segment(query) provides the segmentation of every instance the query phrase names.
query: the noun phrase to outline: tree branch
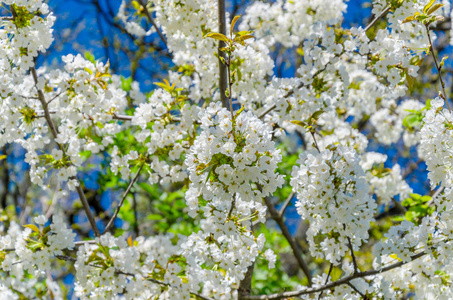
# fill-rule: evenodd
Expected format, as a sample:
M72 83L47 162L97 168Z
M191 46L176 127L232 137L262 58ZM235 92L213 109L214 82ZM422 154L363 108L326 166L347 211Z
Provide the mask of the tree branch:
M292 237L283 219L274 207L269 198L265 197L264 201L270 213L272 218L276 221L280 228L282 233L289 243L292 249L294 255L300 267L306 276L310 287L312 284L312 278L311 273L306 263L303 259L302 254L298 246L295 241Z
M104 234L110 229L114 222L127 196L133 185L137 180L140 174L140 173L144 166L144 164L142 164L136 174L132 181L130 183L123 195L114 213L114 214L106 226L106 227L103 233Z
M150 13L146 7L146 4L142 1L144 0L138 0L139 3L143 6L145 14L148 20L153 26L156 30L160 38L168 49L167 41L166 39L153 19Z
M370 270L365 272L361 272L348 276L336 281L317 288L306 289L299 291L291 291L273 294L267 295L250 295L242 300L273 300L289 298L304 295L315 293L334 288L343 284L347 284L354 279L366 277L371 276L391 270L400 267L421 257L422 257L428 253L424 251L419 253L412 256L410 261L406 262L400 261L398 262L378 270Z
M442 94L441 95L445 102L449 111L451 111L448 101L446 92L445 91L445 84L442 77L442 73L441 71L442 67L439 64L437 60L436 55L434 52L434 50L429 31L429 25L425 25L429 42L429 46L433 59L435 63L436 68L438 72L440 82L442 90Z
M363 32L367 32L368 30L372 28L377 21L384 16L390 11L391 7L389 6L388 6L377 16L369 23L363 31Z
M227 71L226 67L221 60L221 57L223 57L225 62L225 55L220 49L226 46L223 41L219 41L218 49L219 63L219 83L220 97L223 107L228 108L229 107L228 103L228 99L225 94L225 92L227 89ZM225 4L224 0L218 0L218 9L219 33L226 35L226 25L225 8Z
M34 66L30 68L30 69L38 94L38 98L41 103L44 112L44 116L52 134L55 140L58 136L58 132L54 124L52 119L51 119L48 107L48 103L45 98L44 93L37 87L38 81L38 77L36 71L36 67ZM76 188L78 194L86 214L95 235L96 236L100 236L100 232L96 224L96 222L84 193L82 189L80 181L76 177L72 177L69 179L76 180L78 184ZM61 151L66 155L65 150L63 146L56 142Z
M288 207L291 202L291 201L295 194L294 190L293 192L290 193L290 194L285 201L280 210L278 214L281 219L283 217L287 207Z

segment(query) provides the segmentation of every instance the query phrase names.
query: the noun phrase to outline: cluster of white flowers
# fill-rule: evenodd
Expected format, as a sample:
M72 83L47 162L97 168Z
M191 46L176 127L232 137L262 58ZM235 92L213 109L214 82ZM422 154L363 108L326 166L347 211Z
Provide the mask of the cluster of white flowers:
M361 165L364 171L366 171L366 177L367 181L370 185L373 192L376 196L378 201L382 204L388 205L397 194L400 200L402 201L408 197L412 190L405 180L403 178L401 172L401 168L397 163L391 168L384 168L384 164L387 159L387 155L373 152L367 152L362 158Z
M11 224L6 235L0 236L0 281L3 288L22 292L24 296L32 298L34 291L33 287L39 278L46 276L46 272L52 270L52 261L57 255L62 255L64 250L70 249L74 249L74 241L76 234L71 230L67 226L60 215L54 215L50 225L45 226L49 219L42 215L34 218L35 223L39 225L39 227L33 224L26 225L27 229L23 230L15 223ZM9 278L3 278L4 274L10 274ZM26 274L34 275L31 280Z
M321 152L309 151L302 153L298 161L299 166L295 166L292 173L291 185L297 194L296 208L299 214L310 223L307 235L311 253L315 256L325 258L336 265L347 253L350 238L354 250L358 250L362 243L368 239L368 230L377 206L375 202L369 195L369 187L365 179L365 173L359 164L360 160L356 152L350 148L340 147L332 147Z
M211 203L212 207L220 211L227 212L231 209L235 209L241 214L250 215L250 210L262 206L257 200L270 195L283 184L283 176L276 173L277 163L281 161L280 151L276 150L272 139L272 129L251 113L243 111L238 113L232 118L230 112L221 106L220 102L216 102L200 112L201 127L202 131L194 142L186 158L191 184L186 196L187 203L191 214L197 214L199 207L199 196ZM235 198L239 203L234 204Z
M443 108L444 102L442 99L438 98L431 101L431 108L427 111L423 120L423 126L420 132L420 144L418 150L419 154L426 162L429 173L428 176L432 189L442 182L443 186L448 188L453 187L453 170L452 166L453 156L452 148L453 144L453 122L452 113L448 110Z
M188 103L181 104L181 99L174 97L167 91L158 88L148 100L148 102L140 104L136 109L131 123L140 129L135 135L136 140L141 143L146 147L148 155L155 155L150 165L151 172L149 178L149 183L156 183L160 181L161 184L181 181L187 177L181 158L189 147L189 141L195 134L195 125L198 118L199 107ZM164 155L170 159L168 161L160 160L157 155L162 156ZM178 109L178 115L171 113ZM174 164L169 162L179 162Z
M270 47L276 43L280 43L287 47L292 47L298 45L314 31L312 25L318 22L327 21L334 23L341 19L343 14L346 10L346 5L343 0L325 1L312 0L308 1L299 0L295 1L283 1L279 0L274 3L256 2L247 7L244 21L241 25L240 30L253 30L257 38L264 41L267 47Z
M205 218L201 223L203 231L196 235L189 236L190 243L185 251L194 252L199 256L211 255L213 260L229 271L228 277L235 282L241 279L244 273L264 246L264 236L254 237L250 230L248 219L256 216L261 221L265 221L266 209L259 200L272 194L283 182L283 176L276 173L277 163L281 161L280 151L274 148L274 143L271 139L272 129L249 112L239 111L232 118L230 113L217 102L210 104L207 108L200 111L199 118L201 122L201 132L197 137L186 157L186 163L188 167L190 183L189 189L186 193L186 200L190 215L194 216L201 211ZM197 248L191 246L195 244L205 245L210 250L205 254ZM270 267L274 264L275 258L268 250L265 255L266 259L270 260ZM211 235L218 243L205 243Z
M55 17L48 11L48 5L41 0L7 0L5 1L0 1L1 4L8 5L10 9L14 12L12 20L6 22L2 20L1 41L1 60L7 60L1 64L5 71L14 68L15 72L24 74L34 63L34 58L38 55L38 51L44 51L49 48L53 41L52 30L51 28L55 21Z

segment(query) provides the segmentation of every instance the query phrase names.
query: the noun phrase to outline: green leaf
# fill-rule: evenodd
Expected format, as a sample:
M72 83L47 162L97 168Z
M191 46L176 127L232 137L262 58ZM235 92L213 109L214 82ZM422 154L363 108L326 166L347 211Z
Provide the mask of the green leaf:
M92 70L88 68L84 68L85 71L91 75L93 74L93 71Z
M290 122L296 125L303 126L301 127L305 127L308 125L304 122L296 120L293 120Z
M444 65L446 59L448 59L448 56L444 56L441 61L439 65L439 66L441 69Z
M421 123L423 119L422 115L419 113L411 113L403 119L403 126L407 128L411 129L415 127Z
M443 4L438 3L428 9L426 13L429 15L436 11L438 9L444 6L443 5Z
M251 38L255 38L254 37L253 35L246 35L242 36L235 38L235 41L240 42L238 43L244 44L244 41Z
M431 196L427 195L423 196L419 199L423 202L427 202L431 200L433 198Z
M404 207L409 206L415 205L413 204L415 203L414 200L411 198L407 198L403 201L402 201L401 205L406 206Z
M312 116L309 118L316 120L317 120L322 113L324 113L324 112L323 110L319 110L315 112L314 112Z
M412 89L415 83L415 78L409 75L407 71L407 69L405 69L404 73L406 78L407 84L410 89Z
M160 214L151 214L147 216L147 219L150 220L161 220L165 218Z
M132 1L132 4L133 8L137 10L137 11L141 11L141 5L137 2L139 1Z
M238 36L242 36L247 35L253 33L253 31L239 31L238 33L237 31L235 35Z
M413 16L409 16L405 18L402 22L403 24L406 23L411 22L415 20L415 17Z
M232 35L233 31L233 30L237 21L241 16L242 15L237 15L239 16L235 16L232 21L230 29L230 32Z
M210 37L208 38L213 38L213 39L222 41L227 42L230 40L224 35L220 33L216 33L212 32L207 34L202 38Z
M154 83L154 84L162 88L163 89L168 91L168 86L166 84L159 82L158 82Z
M0 161L6 159L7 157L7 155L0 155Z
M36 225L32 224L26 224L28 225L24 225L24 227L29 228L35 232L40 233L40 231L38 227Z
M132 78L133 77L127 78L121 77L121 83L123 91L128 92L131 90Z
M423 13L427 13L427 12L434 3L436 0L430 0L430 2L426 5L425 6L423 9Z
M93 54L87 51L84 55L86 59L94 64L95 64L95 58Z
M48 234L46 233L50 232L51 229L50 226L46 226L43 230L43 234Z

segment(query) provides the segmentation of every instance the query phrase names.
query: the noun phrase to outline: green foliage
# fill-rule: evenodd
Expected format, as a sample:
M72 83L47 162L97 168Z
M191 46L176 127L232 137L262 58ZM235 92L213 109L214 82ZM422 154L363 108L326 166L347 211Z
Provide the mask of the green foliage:
M403 218L402 216L394 218L394 221L399 221L406 220L412 222L417 225L421 223L421 221L425 216L430 215L435 211L435 206L429 204L433 197L426 195L423 196L415 193L411 193L409 198L405 199L402 203L403 206L408 207L408 209Z
M132 77L126 78L122 76L121 77L121 85L122 89L126 92L129 92L131 89L131 85L133 81Z
M429 110L431 106L429 98L426 103L426 106L420 110L407 110L410 114L406 116L403 120L403 126L409 131L415 131L422 123L424 116L424 112L425 110Z
M290 255L292 255L288 242L275 228L269 228L265 224L261 224L257 230L257 234L263 233L266 238L265 248L273 249L277 255L277 261L274 269L269 270L267 261L263 259L257 259L254 269L254 274L252 280L252 294L267 294L279 292L285 290L292 290L299 285L307 284L307 279L302 274L300 278L296 275L291 277L283 270L283 262L280 256L283 253Z
M92 63L95 64L96 62L94 55L91 52L87 51L84 54L85 58Z

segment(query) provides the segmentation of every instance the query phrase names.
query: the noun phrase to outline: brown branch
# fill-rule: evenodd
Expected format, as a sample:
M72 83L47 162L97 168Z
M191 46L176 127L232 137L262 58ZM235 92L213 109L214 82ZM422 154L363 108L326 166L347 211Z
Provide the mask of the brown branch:
M290 194L285 201L281 208L279 212L279 216L282 218L285 212L287 207L288 207L291 202L291 201L295 194L294 190L293 192L290 193Z
M106 227L103 233L104 234L110 229L114 222L125 200L133 185L137 180L140 174L140 173L144 166L144 164L142 164L136 174L132 181L130 183L123 195L114 213L114 214L106 226Z
M377 16L371 21L363 31L363 32L367 32L368 30L372 28L377 21L384 16L390 11L391 7L389 6L388 6Z
M153 26L156 30L160 38L163 42L168 49L167 41L166 39L157 25L153 19L149 11L146 7L146 4L143 3L143 0L138 0L139 3L143 6L145 14L148 20Z
M243 295L244 296L250 295L251 291L251 286L253 275L254 267L254 263L248 267L248 268L244 278L240 283L240 285L238 291L238 299L242 299Z
M329 281L330 276L333 269L333 263L330 264L330 265L326 279L324 283L325 286ZM321 292L318 297L318 300L321 299L322 296L324 291L321 291Z
M295 257L300 267L306 276L310 287L312 284L312 277L309 269L307 264L303 259L302 254L298 246L295 241L292 237L283 219L279 214L271 202L269 198L265 197L264 201L270 213L272 218L276 221L280 228L284 236L289 243Z
M429 48L432 55L433 59L435 63L436 68L438 72L440 82L442 90L442 97L445 101L446 104L449 111L451 111L448 101L446 92L445 91L445 84L442 77L442 73L441 71L442 67L439 64L436 57L430 35L429 30L429 25L425 25L429 42Z
M52 119L50 115L48 107L48 103L45 98L44 93L37 87L38 81L38 77L36 71L36 67L34 66L30 68L30 69L38 94L38 98L41 103L44 112L44 116L52 134L55 140L58 136L58 132ZM76 189L82 204L85 212L93 230L96 237L100 236L100 232L98 228L94 217L91 211L90 206L88 202L82 189L80 181L75 177L71 177L70 180L76 180L78 184L77 183ZM64 155L66 155L64 147L60 144L56 142L59 148L63 151Z
M358 266L357 262L353 249L352 243L350 237L347 237L348 242L348 246L350 250L353 263L354 269L354 273L358 273Z
M273 300L289 298L294 297L320 292L334 288L343 284L347 284L354 279L358 278L362 278L379 274L400 267L421 257L422 257L428 253L424 251L419 253L412 256L410 261L406 262L400 261L388 266L381 269L375 269L350 275L334 282L325 285L317 288L313 288L299 291L291 291L273 294L265 295L250 295L242 300Z
M228 103L228 99L225 94L227 87L227 70L221 59L222 57L226 62L224 53L220 49L226 46L223 41L219 41L218 49L219 65L219 83L220 97L223 107L227 108L229 107ZM218 9L219 33L226 35L226 29L225 4L224 0L218 0Z

